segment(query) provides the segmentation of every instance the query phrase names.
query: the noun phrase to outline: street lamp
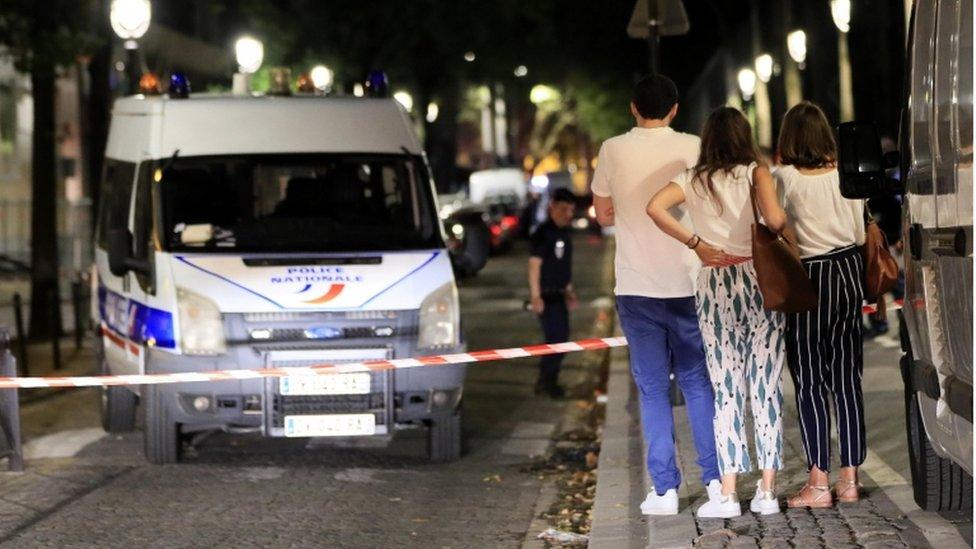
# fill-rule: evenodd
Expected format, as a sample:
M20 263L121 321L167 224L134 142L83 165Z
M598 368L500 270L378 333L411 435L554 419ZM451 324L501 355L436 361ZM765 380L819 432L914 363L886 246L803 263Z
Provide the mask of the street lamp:
M835 25L841 33L846 33L850 31L851 5L850 0L831 0L830 5L832 17Z
M412 110L413 104L413 99L411 95L407 92L403 90L399 90L393 94L394 99L402 105L408 112Z
M110 23L113 30L124 42L127 57L126 66L129 93L133 94L137 92L141 71L137 40L147 32L151 21L151 5L149 0L112 0L110 7Z
M525 77L528 73L528 68L524 65L518 65L514 70L514 75L519 78Z
M764 83L768 83L772 77L774 60L770 54L762 54L755 58L754 66L755 64L755 72L759 80Z
M425 118L428 123L434 123L437 119L439 115L439 105L435 102L430 102L427 107L426 115Z
M787 44L789 53L791 57L800 67L802 70L807 54L807 48L806 35L803 30L797 30L790 33L787 38Z
M464 55L464 60L467 62L472 62L476 60L476 54L472 51L467 51Z
M334 75L332 70L323 65L318 65L313 67L310 74L314 87L321 93L327 93L333 82Z
M533 87L530 91L530 100L533 104L538 105L552 101L557 101L560 97L560 93L555 89L546 85L540 84Z
M742 92L744 99L748 100L755 94L757 86L757 76L756 72L749 68L743 68L738 73L737 77L740 90Z
M250 81L251 75L259 69L263 61L264 51L262 42L250 36L243 36L238 39L235 44L235 55L238 66L238 72L234 74L232 88L234 95L246 95L250 90Z
M851 9L851 0L831 0L830 4L833 21L838 30L839 81L840 95L840 116L841 122L853 120L854 112L852 81L852 75L848 44L848 33L850 29Z

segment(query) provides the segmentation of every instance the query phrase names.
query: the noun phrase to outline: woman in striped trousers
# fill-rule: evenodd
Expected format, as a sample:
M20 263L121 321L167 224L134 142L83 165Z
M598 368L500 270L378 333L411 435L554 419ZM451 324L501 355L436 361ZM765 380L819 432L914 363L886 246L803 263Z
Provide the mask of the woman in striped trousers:
M864 204L860 201L846 199L841 196L836 161L836 146L830 126L823 112L815 104L804 102L792 108L784 117L778 147L784 166L776 171L778 189L789 219L795 228L804 266L819 294L819 306L810 312L788 315L786 330L787 361L796 390L796 399L802 437L810 476L805 487L787 502L790 507L824 508L833 505L835 496L841 502L857 501L859 497L857 469L866 456L865 427L861 381L863 369L861 312L863 296L864 265L861 246L864 242ZM831 426L830 402L835 409L840 455L840 477L831 495L828 475L831 464L830 432Z

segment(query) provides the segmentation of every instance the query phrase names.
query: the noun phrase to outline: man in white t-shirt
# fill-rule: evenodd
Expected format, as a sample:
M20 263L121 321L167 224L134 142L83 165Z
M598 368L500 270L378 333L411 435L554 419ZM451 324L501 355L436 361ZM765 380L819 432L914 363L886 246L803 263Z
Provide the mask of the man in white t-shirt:
M647 467L654 486L641 507L644 514L676 514L678 509L677 489L681 480L675 457L673 416L669 396L671 372L683 393L704 482L711 498L721 493L713 432L714 400L696 314L693 285L700 263L692 251L661 231L644 211L650 198L678 175L698 162L700 138L674 131L669 126L677 112L678 93L673 81L662 75L649 75L636 84L630 106L637 127L602 143L591 188L598 221L605 226L614 225L616 237L615 273L617 310L630 350L630 367L639 392L644 439L648 445Z

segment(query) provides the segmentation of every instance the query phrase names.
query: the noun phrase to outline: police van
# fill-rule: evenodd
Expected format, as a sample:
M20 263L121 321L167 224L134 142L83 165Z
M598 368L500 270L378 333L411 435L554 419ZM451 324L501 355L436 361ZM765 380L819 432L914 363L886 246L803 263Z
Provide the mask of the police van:
M111 121L100 200L93 282L93 315L98 326L101 372L114 375L187 373L252 368L292 368L462 351L458 296L430 172L409 116L394 99L299 96L228 96L203 94L181 99L162 96L133 96L116 100ZM218 430L276 437L351 437L392 435L396 427L426 426L432 460L454 460L460 455L460 405L465 369L462 365L322 376L296 374L278 378L107 387L103 401L103 425L109 433L134 429L138 402L144 417L146 457L153 463L176 463L186 440L195 433Z

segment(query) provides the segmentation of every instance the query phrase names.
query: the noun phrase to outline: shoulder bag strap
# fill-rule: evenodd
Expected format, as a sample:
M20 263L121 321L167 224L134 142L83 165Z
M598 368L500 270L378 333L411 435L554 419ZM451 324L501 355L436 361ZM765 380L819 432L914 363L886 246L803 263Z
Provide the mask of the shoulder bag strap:
M748 173L748 179L750 187L750 196L755 223L760 223L760 215L757 203L756 189L753 176L754 170L758 168L758 164L756 167L750 169Z

